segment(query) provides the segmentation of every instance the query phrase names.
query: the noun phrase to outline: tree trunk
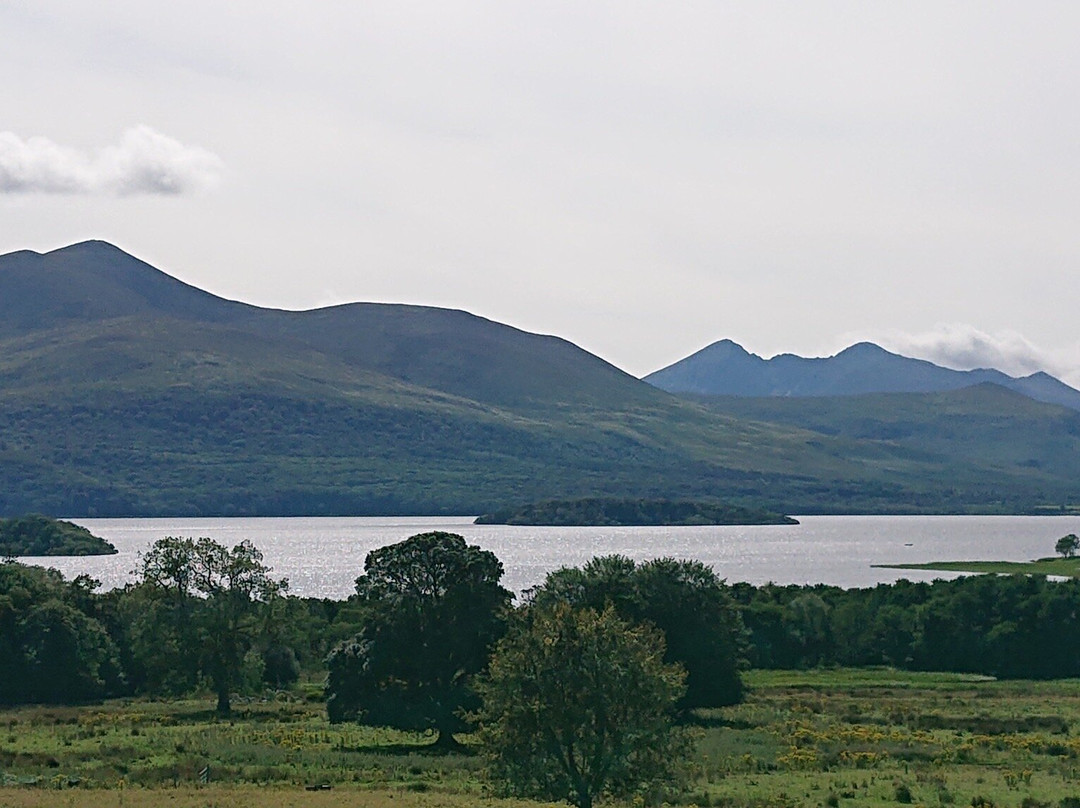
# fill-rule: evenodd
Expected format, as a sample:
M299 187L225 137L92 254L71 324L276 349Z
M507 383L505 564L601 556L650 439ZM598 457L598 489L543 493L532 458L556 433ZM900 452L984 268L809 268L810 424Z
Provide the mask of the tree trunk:
M461 751L464 747L455 739L451 730L444 728L437 728L438 734L432 746L434 748L444 752L450 752Z
M231 704L229 690L226 688L218 691L217 696L217 704L216 711L219 716L227 716L231 714Z

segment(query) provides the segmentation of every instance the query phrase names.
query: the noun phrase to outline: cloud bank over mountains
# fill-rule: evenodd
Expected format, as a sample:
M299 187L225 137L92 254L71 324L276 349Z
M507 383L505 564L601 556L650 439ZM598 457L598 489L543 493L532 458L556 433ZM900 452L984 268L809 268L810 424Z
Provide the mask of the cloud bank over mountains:
M993 335L967 324L944 324L931 331L916 334L891 332L877 340L883 347L902 355L925 359L943 366L959 370L994 368L1013 376L1025 376L1040 371L1044 371L1074 386L1080 385L1080 345L1073 346L1072 350L1064 349L1050 351L1036 345L1017 332L1004 330Z
M219 182L224 165L218 156L204 149L186 145L145 125L139 125L125 131L118 144L106 147L93 154L59 144L39 135L25 139L12 132L0 132L0 194L44 193L49 194L158 195L174 196L213 188Z

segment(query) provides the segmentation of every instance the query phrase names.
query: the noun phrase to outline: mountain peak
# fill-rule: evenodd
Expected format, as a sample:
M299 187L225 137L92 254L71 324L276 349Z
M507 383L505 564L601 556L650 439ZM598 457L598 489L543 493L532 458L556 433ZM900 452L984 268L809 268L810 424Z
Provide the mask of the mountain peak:
M96 239L90 239L53 249L43 253L37 254L48 263L59 261L102 262L124 263L129 262L145 266L144 262L117 246L107 241ZM1 260L8 256L0 256Z
M46 254L52 254L72 252L118 252L133 257L117 246L107 241L99 239L90 239L57 248Z
M747 351L740 345L729 339L724 339L713 343L681 361L646 376L644 380L657 387L673 393L672 384L678 392L683 392L709 395L715 386L712 368L723 367L729 383L736 385L746 383L758 373L765 360Z
M843 396L877 393L924 393L956 390L982 383L993 383L1041 402L1056 404L1080 410L1080 392L1047 374L1035 374L1018 380L996 370L986 369L967 371L951 370L924 360L905 357L891 352L872 342L859 342L828 358L809 359L792 354L780 354L769 360L745 361L747 354L730 340L725 340L645 377L646 381L668 392L702 395L757 397L789 396L794 397Z
M707 354L715 357L738 358L754 356L740 345L732 340L726 338L710 344L697 353L702 354Z
M219 321L250 307L219 298L176 279L105 241L91 239L41 254L25 251L0 256L4 285L0 301L0 337L50 328L67 322L103 320L153 313L159 315Z
M861 341L850 346L837 353L835 356L859 357L868 356L895 355L875 343L867 341Z

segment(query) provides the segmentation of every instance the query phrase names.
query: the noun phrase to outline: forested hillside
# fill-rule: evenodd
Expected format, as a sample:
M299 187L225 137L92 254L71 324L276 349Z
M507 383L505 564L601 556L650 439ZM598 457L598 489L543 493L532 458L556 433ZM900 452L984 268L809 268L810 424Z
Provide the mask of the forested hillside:
M88 242L45 254L22 252L0 257L0 514L122 515L483 513L543 500L592 497L712 500L790 513L1016 511L1080 501L1080 430L1055 407L1032 410L1031 430L1012 435L1013 403L986 399L987 423L1004 427L964 433L946 430L933 446L816 429L814 425L718 410L662 392L560 338L531 334L463 312L412 306L355 304L303 312L270 310L228 301L193 288L103 242Z

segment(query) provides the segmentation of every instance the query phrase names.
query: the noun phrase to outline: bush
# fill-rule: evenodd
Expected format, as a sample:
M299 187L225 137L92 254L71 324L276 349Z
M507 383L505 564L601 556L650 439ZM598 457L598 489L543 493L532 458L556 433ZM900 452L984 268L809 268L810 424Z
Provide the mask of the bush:
M484 702L479 715L479 735L494 774L512 793L572 802L580 808L588 808L605 792L620 797L672 781L688 748L688 735L673 725L672 713L685 688L682 668L663 663L663 637L655 628L631 625L619 619L612 606L599 613L591 608L575 609L562 602L549 609L534 609L496 646L488 673L477 686Z

